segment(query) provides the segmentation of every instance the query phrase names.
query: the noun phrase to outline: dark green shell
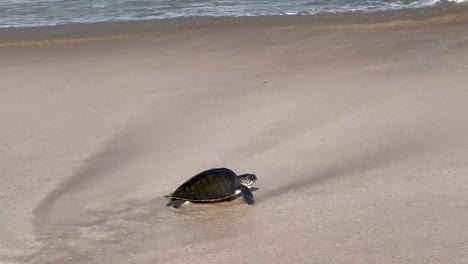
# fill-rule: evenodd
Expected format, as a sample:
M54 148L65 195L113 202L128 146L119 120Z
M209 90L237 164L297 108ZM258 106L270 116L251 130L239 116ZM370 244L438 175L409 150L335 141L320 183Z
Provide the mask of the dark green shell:
M172 198L177 198L190 201L213 201L225 199L234 195L237 189L238 185L237 175L231 170L224 168L219 168L217 169L212 169L199 173L188 180L178 188L169 196Z

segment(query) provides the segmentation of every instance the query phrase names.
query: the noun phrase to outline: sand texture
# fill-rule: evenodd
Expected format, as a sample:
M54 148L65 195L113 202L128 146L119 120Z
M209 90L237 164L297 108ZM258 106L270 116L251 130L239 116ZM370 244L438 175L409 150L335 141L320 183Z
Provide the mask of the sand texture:
M14 35L4 33L0 50L0 263L355 263L468 263L468 27L466 16L458 14L409 22L347 23L316 25L302 17L278 18L221 19L196 23L166 22L162 25L134 24L121 30L111 25L103 25L91 34L47 35L21 41ZM241 199L212 205L196 204L177 210L166 207L167 199L163 198L196 172L215 167L228 167L239 173L254 173L258 176L255 205L249 206Z

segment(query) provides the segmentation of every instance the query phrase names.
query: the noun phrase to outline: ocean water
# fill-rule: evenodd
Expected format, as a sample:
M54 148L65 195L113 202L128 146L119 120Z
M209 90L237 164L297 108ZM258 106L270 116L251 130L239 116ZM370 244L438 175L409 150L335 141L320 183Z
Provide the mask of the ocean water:
M370 12L408 8L416 8L434 5L440 2L439 0L0 0L0 27L18 27L41 26L76 23L84 23L108 21L121 21L170 18L177 17L212 16L252 16L275 15L307 15L328 12ZM451 0L459 3L466 0Z

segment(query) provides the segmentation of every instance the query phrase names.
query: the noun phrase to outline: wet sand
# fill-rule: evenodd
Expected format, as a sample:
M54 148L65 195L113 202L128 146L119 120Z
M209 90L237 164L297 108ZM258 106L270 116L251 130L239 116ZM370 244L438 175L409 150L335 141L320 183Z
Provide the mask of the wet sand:
M324 22L311 17L176 20L0 31L0 121L2 125L0 141L0 263L454 263L468 263L468 106L468 22L466 9L440 12L405 11L364 16L330 17ZM166 207L167 199L163 197L192 175L212 167L229 167L239 174L254 173L258 176L255 205L249 207L242 199L212 205L192 204L177 210Z

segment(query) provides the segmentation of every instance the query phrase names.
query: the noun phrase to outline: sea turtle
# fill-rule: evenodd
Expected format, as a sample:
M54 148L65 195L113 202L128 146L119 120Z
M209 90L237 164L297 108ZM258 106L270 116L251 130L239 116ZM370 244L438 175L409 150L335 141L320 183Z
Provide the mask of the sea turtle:
M215 168L199 173L188 180L179 187L171 194L165 196L171 200L167 205L177 208L186 202L217 202L227 200L239 193L242 192L243 195L246 202L250 205L254 203L254 198L249 188L256 182L257 178L255 174L245 174L237 176L232 170L225 168Z

